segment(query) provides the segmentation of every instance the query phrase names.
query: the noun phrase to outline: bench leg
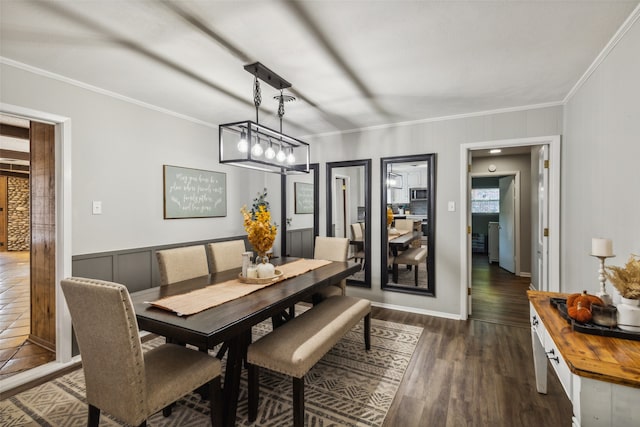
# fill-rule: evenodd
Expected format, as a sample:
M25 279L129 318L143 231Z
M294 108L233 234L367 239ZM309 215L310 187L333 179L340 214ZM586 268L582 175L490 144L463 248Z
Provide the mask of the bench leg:
M254 422L257 417L257 413L259 397L259 368L257 365L249 364L248 367L248 418L250 422Z
M364 332L365 346L366 350L370 350L371 346L371 314L369 313L365 316L364 321Z
M293 377L293 412L294 427L304 427L304 377L300 378Z
M415 267L415 286L418 287L418 271L419 269L417 264Z

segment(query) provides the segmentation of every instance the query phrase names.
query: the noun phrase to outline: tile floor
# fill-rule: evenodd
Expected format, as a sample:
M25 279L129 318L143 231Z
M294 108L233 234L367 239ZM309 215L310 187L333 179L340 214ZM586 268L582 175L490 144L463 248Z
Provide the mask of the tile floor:
M30 291L29 268L29 252L24 252L0 252L0 380L15 374L51 361L55 359L55 354L26 340L30 331Z

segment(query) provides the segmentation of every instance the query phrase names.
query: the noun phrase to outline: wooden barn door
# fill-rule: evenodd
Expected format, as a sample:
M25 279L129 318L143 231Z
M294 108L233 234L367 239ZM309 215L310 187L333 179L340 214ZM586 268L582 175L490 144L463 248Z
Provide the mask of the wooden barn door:
M56 252L55 238L56 234L55 213L56 208L55 197L55 126L47 124L31 121L30 134L31 171L30 176L31 208L31 245L30 249L31 273L31 331L30 340L50 350L55 352L56 348L55 278Z

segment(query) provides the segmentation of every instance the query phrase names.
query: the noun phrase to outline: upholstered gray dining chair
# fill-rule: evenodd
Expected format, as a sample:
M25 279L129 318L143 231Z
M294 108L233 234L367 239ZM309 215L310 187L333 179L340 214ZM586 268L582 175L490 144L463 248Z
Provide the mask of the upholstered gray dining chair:
M246 251L244 240L233 240L231 241L216 242L207 244L207 248L212 262L212 266L211 273L242 267L242 254Z
M81 355L86 385L86 397L89 407L88 426L99 426L100 411L105 411L118 419L131 425L146 425L146 419L161 409L166 417L171 414L171 405L180 398L199 387L208 384L212 425L221 427L221 418L220 361L206 353L173 344L164 344L143 353L133 305L126 287L116 283L84 278L69 278L61 281L61 285L71 316Z
M331 237L317 236L315 241L314 254L314 259L322 259L332 261L347 261L348 255L349 239L338 237ZM315 294L312 299L314 304L332 296L346 294L346 279L344 279L337 285L333 285L325 287Z
M175 248L158 251L156 253L160 272L161 284L165 285L209 274L209 269L206 252L204 245L191 246Z

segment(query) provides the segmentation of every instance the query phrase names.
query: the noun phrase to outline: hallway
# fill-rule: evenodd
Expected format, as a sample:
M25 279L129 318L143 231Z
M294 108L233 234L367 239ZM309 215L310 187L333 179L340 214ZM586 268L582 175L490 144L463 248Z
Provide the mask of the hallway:
M55 360L55 354L39 346L27 341L30 330L30 284L29 275L30 271L29 252L0 252L0 380L7 378L23 371Z
M529 327L529 305L526 293L530 285L530 278L517 276L499 267L497 263L489 263L487 254L473 254L472 264L472 319L513 326Z

